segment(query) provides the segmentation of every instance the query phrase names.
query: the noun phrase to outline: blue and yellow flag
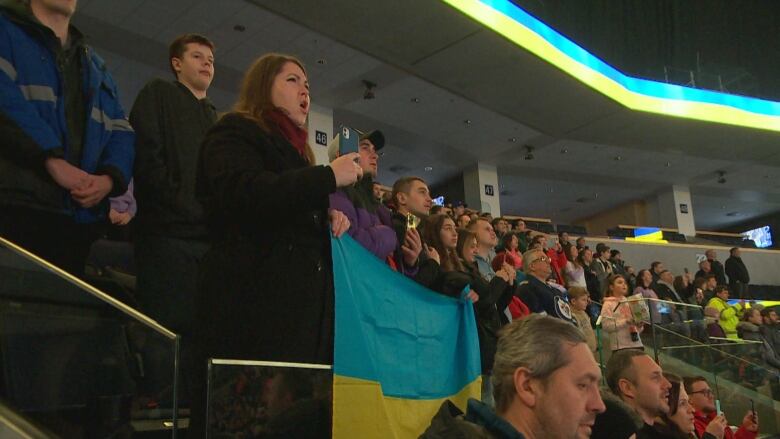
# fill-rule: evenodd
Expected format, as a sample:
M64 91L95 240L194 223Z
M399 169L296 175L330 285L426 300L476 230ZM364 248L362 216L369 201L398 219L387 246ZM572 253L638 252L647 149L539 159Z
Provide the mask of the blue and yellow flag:
M479 347L473 306L467 300L456 300L436 293L395 272L347 235L332 241L332 247L336 305L333 406L333 439L372 438L406 439L418 437L427 427L443 401L448 398L464 410L467 398L479 398L481 385Z
M660 228L650 227L637 227L634 231L634 237L626 237L625 240L628 241L644 242L657 243L668 243L668 241L663 239L663 233Z

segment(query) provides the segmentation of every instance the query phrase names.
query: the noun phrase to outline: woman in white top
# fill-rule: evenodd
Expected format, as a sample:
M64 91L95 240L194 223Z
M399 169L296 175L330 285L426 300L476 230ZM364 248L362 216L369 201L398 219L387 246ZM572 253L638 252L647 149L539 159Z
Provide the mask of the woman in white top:
M626 297L628 290L628 284L622 275L612 274L607 279L606 288L600 318L602 328L609 336L611 350L615 351L623 349L644 349L639 333L643 330L643 323L635 321Z
M641 294L644 298L653 299L658 299L657 293L651 288L652 278L652 273L647 269L642 269L637 276L637 285L633 293L634 294ZM648 301L650 310L652 323L657 324L661 324L660 303L653 301Z
M587 288L587 285L585 277L584 268L578 259L578 251L575 245L568 244L564 247L564 251L567 258L567 262L564 268L564 276L565 284L566 288L577 287Z

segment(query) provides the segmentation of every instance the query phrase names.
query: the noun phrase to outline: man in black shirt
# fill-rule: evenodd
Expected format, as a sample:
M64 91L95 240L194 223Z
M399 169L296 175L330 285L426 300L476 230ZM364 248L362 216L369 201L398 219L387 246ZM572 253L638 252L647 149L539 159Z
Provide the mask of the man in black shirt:
M194 317L194 301L199 262L208 249L206 225L203 210L195 195L195 181L200 145L205 133L216 122L216 110L206 95L214 74L213 43L203 36L189 34L178 37L170 46L169 63L177 81L151 80L138 94L130 115L130 121L136 131L135 195L138 205L135 251L137 274L137 296L143 312L175 332L183 335L185 344L192 329Z
M724 285L727 283L723 264L717 259L717 253L714 249L710 249L705 252L706 257L710 264L711 268L711 272L716 275L717 283Z
M749 273L744 263L741 258L741 250L735 246L734 248L730 249L730 257L726 260L725 267L725 272L728 276L730 290L734 292L734 294L740 298L747 298L751 295L748 292L748 287L750 280Z
M660 366L648 355L640 350L625 349L615 352L607 363L605 375L607 383L611 391L640 415L644 422L644 426L637 435L637 438L652 437L653 427L656 418L662 414L668 414L670 410L668 397L672 384L664 377Z

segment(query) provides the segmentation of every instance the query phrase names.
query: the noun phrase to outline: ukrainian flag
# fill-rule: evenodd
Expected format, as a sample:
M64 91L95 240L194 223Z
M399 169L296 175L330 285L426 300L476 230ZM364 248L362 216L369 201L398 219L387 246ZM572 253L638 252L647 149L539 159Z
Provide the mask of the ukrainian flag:
M395 272L350 237L346 235L338 239L332 239L332 250L336 306L333 401L333 439L415 438L422 434L443 401L448 398L464 410L467 398L479 398L481 386L479 349L473 305L467 300L456 300L436 293Z
M628 237L624 239L627 241L645 242L656 243L667 243L669 242L663 239L663 233L660 228L646 227L641 227L634 229L634 238Z

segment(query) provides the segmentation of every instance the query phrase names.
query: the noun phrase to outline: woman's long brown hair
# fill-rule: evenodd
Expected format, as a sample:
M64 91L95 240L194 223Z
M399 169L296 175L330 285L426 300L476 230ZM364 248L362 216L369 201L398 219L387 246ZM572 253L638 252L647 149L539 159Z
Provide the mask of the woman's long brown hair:
M234 111L256 122L265 132L270 133L274 132L265 115L276 108L272 103L271 92L274 80L286 64L291 62L299 66L306 75L306 70L302 62L293 56L277 53L268 53L257 59L246 72L242 82L238 100L234 106ZM305 157L311 166L315 163L315 158L308 141L305 146Z
M420 228L421 238L424 243L436 249L439 254L441 262L441 269L446 272L453 271L463 271L463 267L457 254L455 249L446 248L443 243L440 236L440 232L446 220L451 218L444 214L438 214L427 217L422 223Z

